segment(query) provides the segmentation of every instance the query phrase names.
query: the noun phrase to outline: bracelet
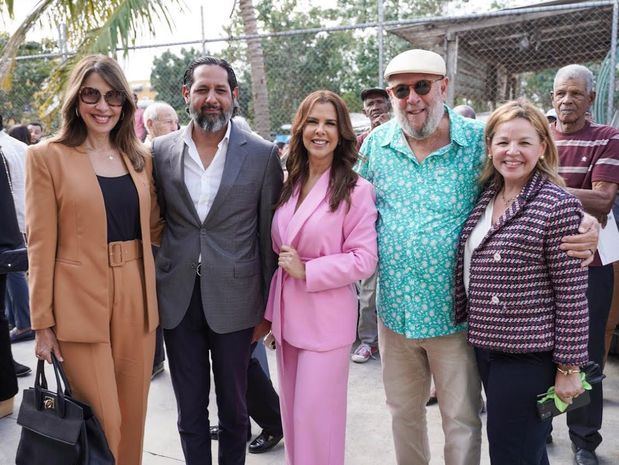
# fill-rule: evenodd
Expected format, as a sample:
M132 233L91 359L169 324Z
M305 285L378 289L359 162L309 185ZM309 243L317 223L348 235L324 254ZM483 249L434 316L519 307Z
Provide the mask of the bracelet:
M562 369L561 367L557 366L557 371L563 375L568 376L573 374L580 373L580 368L578 368Z

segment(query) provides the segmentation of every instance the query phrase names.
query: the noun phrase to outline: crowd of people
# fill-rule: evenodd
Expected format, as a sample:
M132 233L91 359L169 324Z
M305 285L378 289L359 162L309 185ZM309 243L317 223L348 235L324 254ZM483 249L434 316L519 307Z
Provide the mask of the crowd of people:
M217 439L219 465L244 464L252 417L263 430L249 445L249 453L267 452L283 439L287 465L340 465L344 464L349 362L364 363L379 354L397 464L427 465L430 460L425 405L438 401L445 435L444 462L448 465L478 465L481 460L481 411L486 410L490 462L496 465L549 463L545 445L552 440L552 418L540 419L536 398L548 391L567 406L567 423L577 465L597 465L603 405L601 381L592 385L589 404L571 410L569 405L589 387L581 368L593 362L603 369L607 348L607 327L617 325L609 316L615 279L612 266L597 254L600 225L606 225L619 187L619 131L590 121L588 114L595 95L592 72L582 65L569 65L556 72L553 89L554 122L525 98L505 102L483 124L468 105L451 108L445 104L449 83L444 58L428 50L412 49L395 56L385 68L386 88L368 88L360 94L370 130L356 136L344 99L329 90L312 91L298 106L286 150L257 136L238 115L239 87L234 69L224 60L209 56L197 58L184 70L182 93L191 122L180 128L174 108L158 101L140 112L121 68L113 59L98 54L84 58L73 69L63 102L61 130L45 139L40 125L23 126L31 139L22 144L1 132L0 203L6 223L0 236L0 252L28 244L29 272L0 274L0 294L13 283L0 318L0 416L11 413L21 366L12 360L10 343L35 337L35 357L51 362L52 353L62 362L76 397L92 406L118 465L141 464L149 381L164 369L164 344L178 411L178 434L187 465L211 463L211 440ZM263 339L276 350L279 394L275 391L264 362ZM208 415L211 372L215 385L218 419L212 425Z

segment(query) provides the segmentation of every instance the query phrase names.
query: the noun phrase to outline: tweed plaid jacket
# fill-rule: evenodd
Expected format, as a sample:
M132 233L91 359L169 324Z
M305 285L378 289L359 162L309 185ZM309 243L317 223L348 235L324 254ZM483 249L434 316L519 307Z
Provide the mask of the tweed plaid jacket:
M496 195L496 187L492 185L486 189L465 224L459 241L456 274L455 320L459 323L468 320L468 340L473 346L499 352L522 353L552 351L555 363L581 365L588 361L587 344L588 340L587 271L578 259L572 258L559 248L562 237L576 233L582 217L582 207L577 199L536 171L515 201L492 227L472 255L468 296L465 290L463 276L465 244L488 204Z

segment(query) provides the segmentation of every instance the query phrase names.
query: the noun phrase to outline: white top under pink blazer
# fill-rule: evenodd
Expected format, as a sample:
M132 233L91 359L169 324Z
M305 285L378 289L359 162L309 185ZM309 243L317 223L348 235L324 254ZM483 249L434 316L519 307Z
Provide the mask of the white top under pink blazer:
M297 348L316 351L326 351L352 344L356 337L357 299L354 283L373 275L377 262L377 249L375 191L371 184L360 177L351 194L350 209L346 201L342 201L335 212L330 211L328 189L330 169L321 176L295 213L299 195L298 187L287 202L275 211L272 227L272 238L274 251L279 254L282 245L288 245L296 249L306 268L306 280L292 278L281 267L277 269L271 283L265 318L272 321L272 333L280 345L283 340Z

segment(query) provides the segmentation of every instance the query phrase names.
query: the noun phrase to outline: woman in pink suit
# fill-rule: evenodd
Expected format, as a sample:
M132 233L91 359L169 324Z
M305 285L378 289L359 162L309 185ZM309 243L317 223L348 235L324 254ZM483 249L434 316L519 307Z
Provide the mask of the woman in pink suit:
M372 276L377 262L375 193L373 187L353 171L357 158L355 137L345 102L331 91L316 91L304 99L294 119L287 167L289 176L284 185L273 221L272 234L274 249L279 255L279 267L273 278L265 317L272 322L272 333L276 341L282 419L287 465L340 465L344 463L347 390L350 349L356 335L357 303L354 282Z

